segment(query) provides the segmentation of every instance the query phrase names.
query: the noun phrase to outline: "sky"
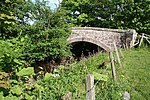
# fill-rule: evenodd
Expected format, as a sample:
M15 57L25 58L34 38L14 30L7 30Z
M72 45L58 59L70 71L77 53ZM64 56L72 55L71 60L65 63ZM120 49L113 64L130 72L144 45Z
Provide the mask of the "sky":
M58 8L59 2L62 2L62 0L44 0L49 2L48 5L52 8L50 9L55 9L57 6ZM33 2L35 2L35 0L30 0Z
M50 8L54 10L54 9L58 7L59 3L63 1L61 0L44 0L49 2L48 5L49 7L50 5ZM35 21L29 21L29 23L31 26L34 22ZM33 2L35 2L35 0L30 0Z
M49 6L50 4L51 9L55 9L57 6L58 8L59 2L63 1L61 0L46 0L49 1Z

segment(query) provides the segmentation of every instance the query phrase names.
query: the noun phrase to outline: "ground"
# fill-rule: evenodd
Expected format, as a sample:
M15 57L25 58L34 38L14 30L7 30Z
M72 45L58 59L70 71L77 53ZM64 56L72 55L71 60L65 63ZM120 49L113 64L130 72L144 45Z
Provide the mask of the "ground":
M134 49L127 51L124 52L125 56L125 58L123 62L123 68L118 70L123 70L120 72L122 72L120 76L120 77L122 76L124 77L124 81L122 82L126 82L127 87L126 89L131 95L131 100L148 100L150 97L150 48L137 48L139 49Z

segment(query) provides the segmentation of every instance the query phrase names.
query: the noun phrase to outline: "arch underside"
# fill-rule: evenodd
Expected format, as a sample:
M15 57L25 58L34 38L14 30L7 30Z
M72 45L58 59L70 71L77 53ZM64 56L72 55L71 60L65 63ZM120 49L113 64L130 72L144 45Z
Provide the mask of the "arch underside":
M100 41L92 39L93 38L71 38L73 39L68 39L68 42L72 44L72 43L81 42L87 42L92 43L102 48L108 52L111 51L111 48L105 44Z

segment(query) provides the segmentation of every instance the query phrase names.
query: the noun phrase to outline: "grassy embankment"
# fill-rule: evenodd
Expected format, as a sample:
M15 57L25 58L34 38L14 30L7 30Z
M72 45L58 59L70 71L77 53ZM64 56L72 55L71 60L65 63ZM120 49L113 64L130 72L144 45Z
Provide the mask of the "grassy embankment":
M125 58L123 59L122 60L123 67L121 68L120 69L118 65L116 65L117 79L118 77L117 82L114 82L112 81L111 70L110 64L107 65L108 69L107 70L104 74L108 76L109 78L110 79L106 82L100 81L96 86L96 98L97 100L101 98L107 100L111 99L115 100L123 98L121 97L123 92L127 91L129 92L131 96L131 100L148 100L150 97L150 48L142 47L144 48L141 48L131 49L127 51L123 51ZM108 54L104 54L104 56L102 60L102 55L97 55L93 57L88 59L89 60L79 62L79 65L83 63L88 67L87 72L85 75L89 73L92 73L92 71L103 74L102 73L106 70L101 68L99 69L98 70L99 65L104 61L104 59L108 58ZM93 69L91 70L89 72L89 69Z
M131 96L131 100L148 100L150 96L150 84L149 86L150 80L150 48L140 48L136 49L132 49L123 52L125 57L124 60L122 58L123 68L119 68L116 64L117 80L115 83L112 79L111 71L111 67L110 64L107 64L107 70L103 68L99 68L99 66L103 63L106 58L108 58L108 54L98 54L92 57L87 58L89 59L84 59L79 62L75 62L67 66L64 67L66 68L62 70L58 70L59 76L60 77L51 77L47 79L46 79L42 82L44 87L45 87L44 91L44 95L48 95L43 97L46 99L50 98L53 99L57 99L61 97L67 93L67 91L69 91L73 93L73 100L85 100L85 76L88 74L93 73L97 73L105 75L109 78L107 79L100 78L99 77L100 81L95 80L96 86L95 92L96 94L96 100L101 100L99 99L106 100L120 100L122 97L122 92L123 94L126 90L127 91L129 92Z
M123 68L120 70L121 72L119 76L124 76L124 78L122 82L119 83L127 84L126 85L126 89L131 95L131 99L134 100L148 100L150 97L150 48L139 48L135 49L132 49L128 51L124 52L125 56L125 58L123 62Z
M117 78L117 82L112 82L106 86L106 90L104 87L104 89L106 96L104 97L102 97L102 99L107 100L111 99L114 100L119 100L119 97L121 100L122 96L121 98L122 93L126 91L130 93L131 99L132 100L149 100L150 96L150 48L146 47L141 47L143 48L137 48L135 49L133 48L127 51L123 51L125 58L123 59L122 60L123 67L122 68L118 67L118 65L116 66ZM105 95L102 93L101 93L101 94Z

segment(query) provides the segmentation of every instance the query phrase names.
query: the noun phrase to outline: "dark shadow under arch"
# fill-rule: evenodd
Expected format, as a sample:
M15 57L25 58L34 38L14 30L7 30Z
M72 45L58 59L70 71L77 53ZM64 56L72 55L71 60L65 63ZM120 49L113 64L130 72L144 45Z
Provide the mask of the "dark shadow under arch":
M104 52L105 50L97 45L89 42L79 41L80 42L76 42L72 43L72 47L71 51L73 54L73 56L79 60L82 56L87 57L90 55L92 55L99 52Z

